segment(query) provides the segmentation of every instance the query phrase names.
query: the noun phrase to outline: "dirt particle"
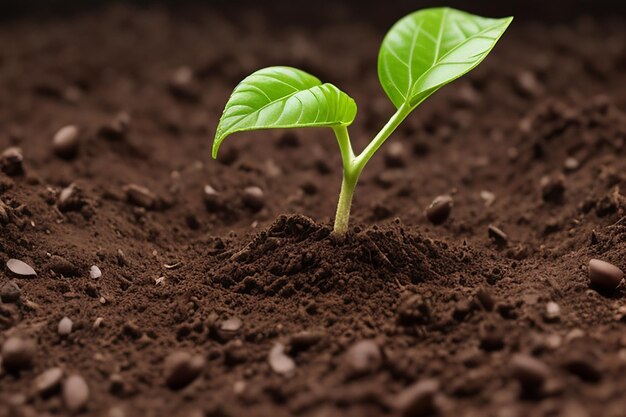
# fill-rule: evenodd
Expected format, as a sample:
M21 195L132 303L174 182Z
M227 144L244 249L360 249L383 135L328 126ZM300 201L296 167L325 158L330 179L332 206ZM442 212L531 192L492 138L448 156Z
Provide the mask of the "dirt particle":
M69 125L62 128L54 135L52 143L53 151L57 157L68 160L75 158L78 153L80 143L79 140L79 130L77 126L73 125Z
M480 346L483 350L491 352L492 351L497 351L503 349L505 345L505 334L503 329L497 324L490 321L486 321L481 323L479 330Z
M310 331L306 330L292 335L290 338L290 345L292 351L300 351L305 350L319 343L326 335L326 333L322 331Z
M70 376L63 382L62 391L62 397L65 405L68 410L73 413L77 413L85 408L89 399L90 393L88 385L82 376L75 374Z
M431 307L427 300L421 294L414 294L407 297L400 305L398 309L398 320L399 324L407 326L419 324L425 324L431 321Z
M595 288L602 290L609 291L615 290L621 282L624 276L623 271L614 265L598 259L590 259L588 269L589 273L590 285Z
M560 318L560 312L561 314L560 306L556 303L552 301L550 301L545 305L544 320L547 322L555 322L559 320Z
M572 157L569 157L565 159L564 164L564 169L569 172L571 172L575 171L579 168L580 164L578 160L577 159Z
M2 363L5 369L9 372L16 373L21 370L29 368L32 365L37 347L35 341L31 339L25 339L13 336L15 337L10 337L2 344Z
M399 142L391 142L386 148L384 154L384 159L385 165L389 168L400 168L405 166L406 162L405 157L407 153L405 148L403 144Z
M193 355L184 351L178 351L171 354L165 359L164 366L164 371L165 381L168 387L173 390L178 390L183 388L195 380L201 373L204 368L206 361L202 355Z
M237 317L231 317L222 321L219 326L217 330L218 335L221 341L226 341L236 338L242 328L243 324L242 320Z
M541 194L542 198L545 202L557 204L562 204L564 200L566 188L565 185L565 178L562 174L558 174L554 176L545 176L541 178L540 182Z
M451 213L453 205L453 200L451 196L447 195L443 195L436 197L430 205L426 210L426 218L433 224L437 225L441 224L447 220Z
M116 115L109 123L101 127L98 132L99 136L111 140L120 140L126 137L130 127L131 119L130 115L125 112L121 112Z
M7 281L0 289L0 300L4 303L17 303L21 296L21 291L19 287L15 281Z
M6 264L8 269L14 274L21 277L31 277L37 275L35 271L31 266L20 260L16 259L9 259Z

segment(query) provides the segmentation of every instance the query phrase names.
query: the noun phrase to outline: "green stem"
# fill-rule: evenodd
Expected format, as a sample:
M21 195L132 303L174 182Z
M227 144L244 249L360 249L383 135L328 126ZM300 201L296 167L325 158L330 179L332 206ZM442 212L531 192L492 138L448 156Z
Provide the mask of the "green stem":
M347 127L343 126L334 129L341 152L343 165L343 177L339 199L337 207L333 232L336 235L344 235L348 230L351 206L355 188L361 173L366 164L387 139L411 111L404 106L401 106L388 122L362 152L357 156L355 156L350 141Z

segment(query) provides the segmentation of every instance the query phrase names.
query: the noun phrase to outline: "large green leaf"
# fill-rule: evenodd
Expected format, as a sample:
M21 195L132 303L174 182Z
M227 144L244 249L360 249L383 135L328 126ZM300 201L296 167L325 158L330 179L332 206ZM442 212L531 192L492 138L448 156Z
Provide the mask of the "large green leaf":
M379 53L378 66L379 78L384 90L397 108L405 104L412 108L416 106L438 89L465 74L478 65L492 49L512 20L512 17L498 19L486 18L449 8L432 8L418 11L403 18L394 25L384 39Z
M212 153L215 158L222 142L227 136L235 132L273 128L312 127L333 127L350 125L356 116L357 108L353 99L332 84L323 83L315 77L303 71L289 67L269 67L257 71L247 77L236 87L227 103L218 125L214 140Z

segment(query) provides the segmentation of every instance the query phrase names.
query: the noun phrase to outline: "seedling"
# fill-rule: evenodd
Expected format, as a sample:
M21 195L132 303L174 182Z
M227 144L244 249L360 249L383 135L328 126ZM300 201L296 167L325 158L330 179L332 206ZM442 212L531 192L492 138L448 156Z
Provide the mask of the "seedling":
M396 112L360 154L355 155L349 138L348 127L355 119L357 107L353 99L332 84L322 82L314 76L295 68L279 66L260 69L246 78L236 87L227 103L218 125L211 154L216 158L221 144L226 137L236 132L273 128L328 127L333 129L338 142L343 164L343 178L334 225L334 234L344 235L348 228L351 205L356 184L365 165L406 117L423 101L440 88L472 70L486 57L512 21L512 17L497 19L481 17L450 8L431 8L415 12L399 20L385 36L378 57L378 76L383 89L395 106Z

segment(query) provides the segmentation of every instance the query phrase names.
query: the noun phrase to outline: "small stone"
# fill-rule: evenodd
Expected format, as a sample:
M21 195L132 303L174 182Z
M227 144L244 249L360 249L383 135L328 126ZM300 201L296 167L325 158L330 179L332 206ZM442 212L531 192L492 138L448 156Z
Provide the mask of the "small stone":
M33 384L35 392L41 395L47 395L53 392L60 386L62 378L64 374L63 370L59 367L55 367L47 370L37 376L34 381Z
M92 327L94 328L92 329L97 329L101 327L104 320L103 317L97 317L94 322Z
M243 325L242 320L237 317L231 317L221 322L219 328L217 329L218 335L221 340L226 341L231 340L237 336Z
M1 356L4 368L9 372L16 373L23 369L29 368L32 364L37 347L34 341L30 339L24 339L17 337L9 337L2 346Z
M543 89L536 77L535 74L529 71L522 71L517 75L516 80L516 86L519 92L523 95L527 97L536 97L542 93Z
M291 375L295 371L296 365L293 359L285 354L285 349L284 345L280 343L276 343L269 352L268 357L268 361L271 368L275 373L282 375Z
M508 241L508 237L506 233L505 233L499 228L493 225L489 225L488 228L488 237L498 246L506 246Z
M385 151L384 155L384 159L385 165L389 168L400 168L405 166L406 164L405 158L406 152L405 148L403 144L399 142L393 142L388 145Z
M362 340L352 345L347 351L345 355L345 362L347 366L347 372L350 377L358 377L374 373L379 369L382 363L382 357L379 346L372 340Z
M119 140L125 138L130 128L131 118L129 114L125 112L120 112L122 113L117 114L113 120L100 128L98 134L102 137L111 140Z
M193 70L186 65L175 70L169 82L169 89L171 94L176 98L183 100L194 102L199 99L199 95L193 85L194 75Z
M434 224L437 225L441 224L447 220L450 215L453 205L453 200L451 196L447 195L442 195L437 197L436 197L430 205L426 210L426 216L429 221Z
M213 187L209 185L205 185L203 191L203 199L205 207L208 212L217 212L223 209L225 205L223 200L221 196Z
M14 274L23 277L29 277L37 275L34 269L23 261L16 259L9 259L6 264L9 270Z
M569 157L565 159L564 164L564 169L569 172L571 172L575 171L579 168L580 164L578 160L572 157Z
M55 154L60 158L69 160L75 158L79 149L79 131L77 127L73 125L69 125L60 129L55 135L53 139L53 149Z
M205 358L201 355L192 355L187 352L182 351L178 351L171 354L165 359L164 366L165 381L168 387L173 390L178 390L183 388L195 380L200 374L204 368L205 364Z
M546 307L544 317L545 321L550 322L554 322L559 320L560 318L560 306L556 303L552 301L551 301L546 304Z
M9 281L4 284L0 290L0 300L4 303L17 303L21 296L21 291L17 283L13 281Z
M23 174L24 171L23 166L23 156L21 148L15 147L9 147L3 151L3 152L0 156L0 171L4 172L7 176L17 176Z
M557 204L563 203L564 198L566 189L565 184L565 177L561 174L554 176L545 176L541 178L540 183L541 192L542 198L545 202Z
M141 207L147 209L151 209L155 208L157 201L157 196L148 189L144 187L140 186L136 184L128 184L123 188L127 198L128 202L136 206Z
M53 255L50 259L46 265L46 268L52 271L65 277L76 277L81 275L82 273L81 269L63 257L57 255Z
M68 410L73 413L79 412L86 407L90 394L88 385L82 376L76 374L70 376L64 381L62 389L62 397L65 405Z
M58 324L58 334L63 337L64 337L68 336L71 332L72 330L73 324L72 320L67 317L63 317Z
M480 193L480 198L484 201L484 205L487 207L492 206L495 201L496 197L494 193L490 191L486 190L482 190Z
M439 391L439 383L435 380L431 379L427 379L418 382L406 388L397 395L393 403L395 409L397 409L403 417L419 417L432 415L437 413L438 409L436 402L436 398Z
M259 187L255 186L246 187L243 192L243 203L250 209L255 212L260 211L264 207L265 203L264 198L264 194L263 190Z
M590 285L595 288L602 290L609 291L615 290L621 282L624 276L623 271L614 265L598 259L590 260L588 269L589 273Z
M510 365L513 375L520 383L524 394L532 396L540 393L550 375L550 369L545 363L531 356L523 354L515 354L511 360Z
M101 277L102 275L102 273L99 267L95 265L92 265L90 268L90 278L95 279L97 279Z
M290 340L290 344L292 351L300 351L305 350L319 343L326 335L326 333L322 331L302 331L291 336Z
M57 200L57 206L61 212L78 211L82 209L86 205L86 201L83 197L82 192L80 188L74 184L72 184L61 191Z

